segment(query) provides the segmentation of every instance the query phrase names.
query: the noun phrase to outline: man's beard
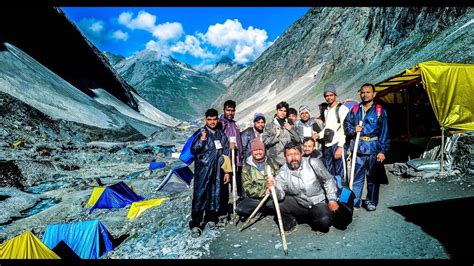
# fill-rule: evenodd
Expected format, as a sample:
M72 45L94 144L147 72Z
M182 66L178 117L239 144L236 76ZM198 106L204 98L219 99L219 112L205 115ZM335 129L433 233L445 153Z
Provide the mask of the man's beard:
M291 161L290 163L287 163L289 169L294 170L300 169L299 168L301 164L301 161L299 161L293 160L295 161Z

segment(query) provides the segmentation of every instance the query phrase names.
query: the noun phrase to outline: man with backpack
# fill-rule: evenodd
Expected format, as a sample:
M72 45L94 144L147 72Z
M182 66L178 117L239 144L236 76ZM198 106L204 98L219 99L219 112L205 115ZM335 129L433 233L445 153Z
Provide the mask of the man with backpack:
M368 211L375 211L378 203L380 183L374 182L374 177L370 176L372 167L376 161L383 162L389 149L389 139L387 117L387 113L380 104L374 102L375 92L375 85L367 83L362 85L360 91L361 103L354 105L352 109L344 120L344 130L348 136L353 137L360 131L360 135L355 166L355 170L352 190L355 194L354 207L358 209L361 205L361 196L363 189L365 176L367 178L367 193L366 200L364 204ZM358 122L363 120L362 127Z
M346 137L344 132L343 123L345 118L349 111L349 109L344 105L336 100L337 94L335 85L332 83L327 83L325 86L323 95L327 103L326 107L322 111L320 119L324 122L325 125L323 129L318 135L324 142L322 151L325 164L329 172L333 175L338 175L346 179L346 163L345 159L346 155Z

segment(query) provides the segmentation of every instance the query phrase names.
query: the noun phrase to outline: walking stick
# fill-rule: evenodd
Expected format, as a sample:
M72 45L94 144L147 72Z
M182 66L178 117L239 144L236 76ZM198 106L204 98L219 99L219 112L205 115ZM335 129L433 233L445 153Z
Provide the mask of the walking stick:
M237 191L237 184L236 180L237 176L236 177L235 158L235 149L233 149L231 150L232 162L232 169L233 173L232 182L232 191L233 215L233 220L235 225L237 225L236 221L237 219L237 215L235 211L236 209Z
M279 205L278 200L274 186L270 188L277 215L279 225L280 233L282 241L284 252L287 257L288 254L288 249L282 221ZM267 173L269 174L271 173L271 169L267 164Z
M351 165L351 173L350 178L349 187L352 191L353 184L353 182L355 171L355 166L357 154L358 147L360 136L360 132L357 132L355 141L354 146L352 158ZM359 121L359 123L358 125L362 126L363 121Z
M249 223L250 223L251 219L255 216L258 211L264 204L270 195L269 193L265 195L265 196L260 202L256 208L248 218L239 230L240 231L241 231L246 228Z

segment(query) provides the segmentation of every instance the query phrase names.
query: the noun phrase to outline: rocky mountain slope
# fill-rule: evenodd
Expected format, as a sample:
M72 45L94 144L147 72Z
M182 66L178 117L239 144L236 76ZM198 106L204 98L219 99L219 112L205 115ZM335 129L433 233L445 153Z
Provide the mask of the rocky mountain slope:
M314 110L319 102L323 102L322 91L324 84L330 81L336 84L340 98L357 97L356 92L362 83L369 82L376 83L420 62L431 60L447 62L474 63L473 32L474 13L472 8L454 7L365 7L351 8L325 7L311 9L305 15L286 30L251 66L231 84L227 92L216 100L212 106L220 106L226 100L232 98L239 104L236 118L246 122L254 112L259 111L273 114L275 105L282 100L288 101L291 106L297 107L301 104L308 104Z
M107 51L103 53L107 58L112 66L116 64L122 60L126 59L125 58L124 56L114 54L110 52Z
M169 56L162 56L158 52L146 49L130 58L120 61L114 66L118 73L131 85L136 89L139 95L156 107L168 114L176 118L188 120L201 117L210 104L220 95L224 92L225 86L215 80L208 75L200 72L194 69L190 66L175 59Z
M210 70L208 74L226 86L229 86L239 75L245 71L249 64L242 64L234 63L231 58L227 57L223 57L222 59L217 62L212 70Z
M0 43L5 42L10 43L26 53L66 81L89 96L94 97L93 89L103 89L133 109L137 110L137 104L131 93L136 91L123 80L121 76L117 74L105 56L91 43L83 36L79 30L66 16L59 8L45 7L43 8L3 8L0 12ZM0 45L0 51L6 49Z

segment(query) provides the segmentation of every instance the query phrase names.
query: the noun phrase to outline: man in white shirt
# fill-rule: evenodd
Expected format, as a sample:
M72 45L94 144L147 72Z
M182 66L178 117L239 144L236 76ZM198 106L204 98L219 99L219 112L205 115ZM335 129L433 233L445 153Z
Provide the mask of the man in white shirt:
M325 127L318 135L319 138L324 140L323 151L323 159L329 172L333 175L338 175L344 179L342 180L347 180L345 160L346 152L346 138L343 126L344 119L350 110L344 105L336 100L337 94L335 85L331 83L327 83L324 89L324 93L323 95L327 103L327 107L322 114L321 119L325 123Z

